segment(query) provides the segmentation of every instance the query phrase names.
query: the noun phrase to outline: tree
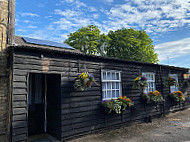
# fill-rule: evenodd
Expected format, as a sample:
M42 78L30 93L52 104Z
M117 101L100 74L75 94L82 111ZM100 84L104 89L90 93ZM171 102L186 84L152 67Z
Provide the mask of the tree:
M123 29L121 29L114 31L110 31L108 34L109 39L110 37L109 44L105 50L107 56L117 58L143 62L156 63L158 62L158 57L154 50L154 47L152 43L153 42L150 38L146 33L146 32L142 30L138 30L122 28Z
M104 34L100 34L100 31L97 26L92 25L88 25L90 26L79 28L76 32L72 33L69 34L68 39L67 38L64 42L75 48L79 50L85 54L96 55L100 55L104 56L104 50L105 44L108 40L108 36L107 36Z

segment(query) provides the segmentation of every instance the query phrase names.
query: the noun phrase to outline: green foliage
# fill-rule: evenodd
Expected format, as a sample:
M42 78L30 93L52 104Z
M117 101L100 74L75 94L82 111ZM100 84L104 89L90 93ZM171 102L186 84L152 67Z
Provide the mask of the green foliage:
M158 62L158 58L156 53L155 53L153 44L151 43L153 42L150 38L146 33L145 31L141 30L140 31L138 30L122 28L123 29L121 29L114 31L110 31L108 34L109 39L110 37L109 44L106 49L106 54L108 57L112 57L117 58L130 60L135 61L147 62L152 63L156 63Z
M169 76L167 80L166 80L164 84L166 87L170 86L174 86L179 87L178 81L170 76Z
M90 26L79 28L76 32L72 33L69 34L68 39L67 38L64 42L75 48L79 50L85 54L96 55L100 55L104 56L104 47L106 47L106 45L105 43L110 39L104 34L100 34L100 31L97 26L92 25L88 25Z
M139 77L135 78L133 84L133 88L140 89L144 90L148 85L147 78L141 75Z
M83 91L87 88L91 87L93 82L95 82L95 80L93 76L94 75L92 75L87 72L81 72L83 73L79 74L75 80L74 84L74 88L79 90Z
M185 101L185 98L182 92L180 91L175 91L173 92L169 95L173 101L177 102L184 101Z
M109 113L113 112L112 111L116 113L116 114L120 114L121 112L126 110L128 106L129 107L130 107L134 105L134 103L130 100L132 99L130 99L125 96L124 97L120 96L119 98L115 99L108 100L104 100L101 102L102 106L103 106L109 109Z
M109 109L109 113L111 113L113 110L116 114L120 114L121 112L122 104L123 103L118 100L111 99L113 100L107 100L102 102L102 106L107 107Z
M160 95L160 91L159 93L157 90L153 92L152 91L148 92L148 94L143 93L142 96L142 100L143 98L146 102L146 103L150 102L154 102L152 103L157 104L159 102L163 102L164 100L161 94Z
M150 38L146 33L145 31L141 30L128 29L124 28L115 31L111 31L107 34L109 35L101 34L100 35L101 32L98 27L93 25L88 25L90 26L79 28L76 32L72 33L69 34L68 38L64 42L86 54L94 55L98 55L123 59L134 61L146 62L151 63L157 63L158 61L158 57L154 50L153 42Z

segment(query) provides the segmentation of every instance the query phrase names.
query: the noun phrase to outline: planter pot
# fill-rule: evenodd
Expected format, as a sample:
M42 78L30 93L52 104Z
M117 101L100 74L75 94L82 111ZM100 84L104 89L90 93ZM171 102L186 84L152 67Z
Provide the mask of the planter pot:
M86 85L89 80L88 78L84 78L82 81L82 86L86 87Z
M171 82L170 81L169 86L173 86L174 84L175 83Z
M180 105L180 101L176 101L174 99L171 103L172 106L175 106Z
M91 87L93 82L89 80L88 80L86 84L87 87Z

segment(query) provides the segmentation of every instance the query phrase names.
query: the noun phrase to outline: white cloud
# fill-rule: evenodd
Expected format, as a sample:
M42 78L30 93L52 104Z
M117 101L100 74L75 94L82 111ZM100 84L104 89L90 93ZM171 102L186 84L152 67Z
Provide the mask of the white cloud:
M89 10L92 12L98 11L97 10L95 7L89 6Z
M86 7L88 6L84 3L78 0L76 0L74 4L75 4L75 6L79 8L82 7Z
M28 16L33 17L39 17L39 15L38 14L30 13L20 13L21 16L24 17Z
M98 19L100 15L98 14L93 14L93 17L94 19Z
M172 31L178 28L180 28L184 26L188 26L190 23L190 5L189 0L169 0L165 1L161 0L132 0L134 1L129 0L125 0L125 4L119 4L114 6L108 11L102 10L101 11L106 13L109 19L110 20L105 20L102 22L107 23L108 28L109 27L117 28L122 27L131 27L139 29L144 29L148 32L153 33L153 32L160 33L170 31Z
M29 25L28 28L32 29L36 29L37 27L38 26Z
M75 11L68 9L64 11L60 10L61 9L58 9L54 10L55 13L56 14L70 18L69 17L79 16L80 14L80 12Z
M105 2L112 3L115 1L113 0L105 0Z
M23 22L27 24L31 22L32 21L27 20L23 20Z
M68 3L71 3L75 1L73 0L64 0Z
M100 25L99 22L94 21L98 19L100 15L97 13L97 9L95 7L91 6L88 5L78 0L72 0L74 1L69 1L69 5L73 6L72 7L72 9L60 10L62 9L55 9L53 13L60 16L60 18L55 20L50 25L51 29L52 27L58 31L62 31L70 33L72 30L72 32L75 31L80 28L91 24L95 25L95 23ZM64 2L66 1L61 1ZM64 37L66 37L65 35Z
M17 29L17 32L28 32L24 29Z
M69 34L65 34L67 33L61 35L62 40L63 39L67 39Z
M155 46L155 51L158 53L160 62L167 61L169 57L169 59L174 59L180 57L182 57L186 55L190 55L190 37L188 38L186 38L181 40L170 42L165 43L161 44Z

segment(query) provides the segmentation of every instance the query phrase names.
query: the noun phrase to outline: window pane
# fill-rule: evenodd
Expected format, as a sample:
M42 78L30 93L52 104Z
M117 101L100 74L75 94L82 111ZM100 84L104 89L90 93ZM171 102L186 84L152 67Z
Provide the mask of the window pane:
M114 73L112 73L112 80L116 80L116 74Z
M151 82L150 85L151 88L153 88L153 82Z
M106 97L106 92L104 91L102 91L102 94L104 96L102 96L104 100Z
M148 88L143 91L146 93L148 93L150 91L155 91L155 75L152 73L143 73L141 74L147 78L148 86Z
M153 75L151 73L150 78L150 80L153 80Z
M102 84L102 90L106 90L106 83L104 81Z
M109 99L119 97L120 89L120 84L122 83L118 82L120 74L119 72L110 71L106 71L102 73L102 81L103 79L102 86L102 98L105 99Z
M112 83L112 89L116 89L116 83L114 83L116 82Z
M103 80L106 80L106 72L103 72Z
M170 86L170 91L171 93L175 91L178 91L178 87L174 86ZM171 76L173 78L178 82L178 78L177 74L169 74L169 76Z
M116 97L119 97L119 90L116 90Z
M111 73L112 72L107 72L107 80L112 80Z
M119 84L121 84L117 82L116 85L116 89L119 89Z
M115 98L116 97L116 93L115 90L112 90L112 97Z
M111 84L113 83L109 82L107 84L107 89L111 89Z
M178 87L175 86L175 91L178 91Z
M119 80L119 73L116 73L116 80Z
M107 98L112 98L111 95L111 91L107 91Z
M152 88L149 90L154 91L154 89Z

